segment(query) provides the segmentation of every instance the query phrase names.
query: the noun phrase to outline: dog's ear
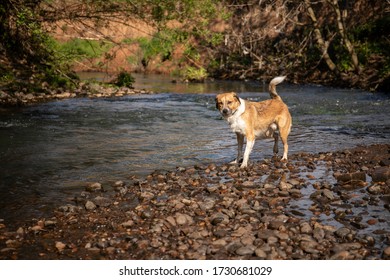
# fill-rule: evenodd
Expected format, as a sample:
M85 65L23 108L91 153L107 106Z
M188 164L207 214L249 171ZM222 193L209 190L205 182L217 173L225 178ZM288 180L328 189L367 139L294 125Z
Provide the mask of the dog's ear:
M241 105L241 102L239 97L236 92L235 94L234 92L234 96Z

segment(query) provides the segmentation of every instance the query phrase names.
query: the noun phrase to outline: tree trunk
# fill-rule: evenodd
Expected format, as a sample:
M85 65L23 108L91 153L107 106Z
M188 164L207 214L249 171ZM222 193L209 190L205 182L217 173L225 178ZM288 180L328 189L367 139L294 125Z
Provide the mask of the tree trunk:
M336 65L331 58L328 53L329 41L325 41L321 32L318 25L318 21L311 4L310 0L304 0L305 5L309 16L313 22L315 38L322 52L322 56L330 70L338 74L338 70Z
M346 31L343 17L337 0L327 0L333 8L336 14L337 26L340 35L345 46L351 57L351 60L354 67L355 72L359 74L361 70L359 63L358 57L352 44L348 37L348 35Z

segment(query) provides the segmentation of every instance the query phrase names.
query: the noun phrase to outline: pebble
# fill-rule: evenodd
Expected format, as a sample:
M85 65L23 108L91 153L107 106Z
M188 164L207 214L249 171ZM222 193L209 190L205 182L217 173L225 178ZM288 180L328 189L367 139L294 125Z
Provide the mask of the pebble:
M215 165L180 168L168 172L162 171L154 172L142 180L135 179L126 184L122 181L115 182L110 190L98 192L83 192L79 200L71 200L85 207L68 204L59 208L50 219L34 220L28 230L21 228L11 233L4 221L0 221L4 226L0 231L0 258L31 256L24 241L33 240L42 249L41 258L138 259L372 259L376 258L389 259L390 250L385 241L388 235L385 225L385 216L380 212L370 212L371 204L378 208L390 202L383 194L386 189L385 183L375 182L365 189L345 189L345 184L332 178L326 181L325 175L319 178L316 172L312 172L313 180L309 182L301 170L315 170L319 165L332 175L332 168L353 174L358 170L369 173L374 168L370 161L366 161L364 170L357 166L357 161L343 158L351 156L352 152L344 154L337 153L321 154L323 163L318 162L318 156L292 155L287 167L275 166L271 160L252 165L245 170L226 165L221 166ZM314 164L306 164L309 158ZM53 241L61 239L56 242L53 251ZM336 167L334 158L339 159ZM122 194L120 188L126 189Z
M390 259L390 246L389 246L385 248L383 252L383 256L387 259Z
M102 185L100 183L96 182L91 184L90 183L87 187L86 185L86 189L85 187L86 191L90 192L101 191L102 189Z
M97 208L97 207L93 202L88 200L85 204L85 209L88 210L93 210Z
M261 259L267 259L267 255L265 251L264 252L261 248L257 248L255 251L256 256L260 258Z
M382 193L382 186L378 184L374 184L370 186L367 189L370 194L377 195Z
M372 175L372 181L375 182L386 182L389 178L390 180L390 168L389 166L385 166L383 167L379 167L376 169L374 171Z
M193 218L186 214L177 213L175 217L176 224L180 226L186 225L190 225L193 224Z
M62 243L64 242L57 241L55 244L55 246L58 250L59 251L61 252L62 251L66 248L66 244Z
M111 199L104 197L100 196L98 196L94 198L93 201L96 206L102 207L106 207L110 206L112 202ZM94 210L92 209L87 209L90 210Z
M126 228L130 228L134 225L134 221L133 220L129 220L121 224L122 226Z
M308 222L302 222L304 223L300 224L300 229L301 233L307 234L312 233L312 228Z
M236 250L235 252L236 254L241 256L250 255L254 254L255 250L252 246L244 246L246 247L241 247Z
M336 236L340 237L341 238L345 238L349 233L350 235L351 231L350 229L345 227L342 227L335 231Z

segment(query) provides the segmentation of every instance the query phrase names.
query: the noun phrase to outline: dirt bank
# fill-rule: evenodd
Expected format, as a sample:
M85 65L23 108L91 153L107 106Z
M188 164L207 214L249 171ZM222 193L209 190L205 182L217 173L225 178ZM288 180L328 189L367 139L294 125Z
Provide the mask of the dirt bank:
M196 166L161 172L156 172L144 178L131 177L127 182L119 181L104 187L98 183L88 186L70 203L58 208L50 219L39 219L27 222L24 227L14 228L4 220L0 220L0 259L390 259L390 145L371 145L338 152L314 154L296 154L291 156L289 163L283 164L276 160L267 159L254 163L245 170L229 165Z

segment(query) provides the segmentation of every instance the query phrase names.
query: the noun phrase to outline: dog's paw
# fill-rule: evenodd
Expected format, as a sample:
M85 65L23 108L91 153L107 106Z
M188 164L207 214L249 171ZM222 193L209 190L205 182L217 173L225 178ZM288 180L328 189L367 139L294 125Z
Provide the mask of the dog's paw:
M237 164L241 164L243 161L243 159L238 160L236 159L228 163L232 165Z

